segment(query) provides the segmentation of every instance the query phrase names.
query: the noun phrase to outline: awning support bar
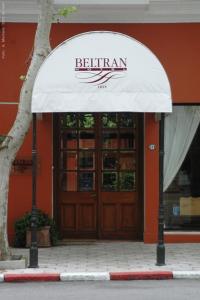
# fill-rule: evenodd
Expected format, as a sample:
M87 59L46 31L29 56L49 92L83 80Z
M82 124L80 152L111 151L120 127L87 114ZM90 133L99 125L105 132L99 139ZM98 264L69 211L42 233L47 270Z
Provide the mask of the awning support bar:
M38 255L37 234L37 224L36 226L37 218L36 196L37 186L37 125L36 112L31 115L33 116L32 121L32 202L31 223L31 240L30 253L30 257L29 268L38 268Z
M156 264L157 266L161 266L165 265L165 255L164 234L164 212L163 191L163 181L164 175L163 177L164 161L164 113L161 113L161 116L159 124L159 201L158 222L158 234L157 255L157 259Z

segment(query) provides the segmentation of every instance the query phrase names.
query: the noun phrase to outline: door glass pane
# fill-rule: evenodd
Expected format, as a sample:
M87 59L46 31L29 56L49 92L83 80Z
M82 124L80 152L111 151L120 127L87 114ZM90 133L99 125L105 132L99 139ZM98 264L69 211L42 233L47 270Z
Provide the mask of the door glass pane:
M91 172L83 172L79 173L79 190L82 191L94 191L95 189L95 173Z
M61 126L64 128L74 128L78 125L77 124L76 114L72 113L67 113L69 114L63 114L61 118Z
M109 131L109 132L106 131L102 133L103 137L102 144L103 142L102 148L107 149L116 149L118 146L118 137L117 132L113 131L114 132Z
M77 152L73 152L69 151L67 152L63 152L62 159L62 167L63 169L72 170L76 170L77 168Z
M120 169L123 170L135 170L136 167L135 154L134 152L120 152L120 156L119 161Z
M76 149L77 147L77 132L75 131L71 131L69 132L65 132L62 134L61 145L61 149L67 149L65 148L72 149Z
M123 191L131 191L135 190L135 172L120 172L120 176L119 180L120 190Z
M82 128L93 128L94 126L95 121L94 119L94 115L92 114L81 114L79 118L79 127Z
M95 166L94 152L82 151L79 154L79 168L82 169L90 169L94 170Z
M117 152L104 152L103 155L103 169L106 170L106 169L109 170L115 170L117 167Z
M65 172L67 173L62 173L61 182L61 187L62 191L77 191L77 172Z
M104 113L102 117L102 126L105 128L116 128L117 126L117 114L115 113Z
M79 136L79 148L82 149L91 149L95 148L95 135L93 131L80 131Z
M103 172L102 175L102 187L104 191L117 191L117 172Z
M123 149L135 149L135 141L133 132L121 132L120 135L120 148Z
M120 127L125 128L129 127L133 127L133 114L131 113L121 113L120 116Z
M103 191L131 191L135 190L136 155L135 148L135 120L132 113L105 113L101 114L101 124L102 128L100 149L96 149L96 132L94 128L95 122L95 115L91 113L78 114L70 113L61 115L61 122L62 130L60 154L61 182L62 189L66 191L95 191L96 172L95 151L97 150L101 152L101 168L100 173Z

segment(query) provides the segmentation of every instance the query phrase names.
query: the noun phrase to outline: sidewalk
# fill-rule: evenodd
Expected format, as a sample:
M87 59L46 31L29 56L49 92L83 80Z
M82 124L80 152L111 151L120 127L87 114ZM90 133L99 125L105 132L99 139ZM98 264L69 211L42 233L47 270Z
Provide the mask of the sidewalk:
M138 274L163 274L163 270L167 277L171 274L178 274L183 277L183 274L191 274L186 277L200 277L200 244L166 244L166 265L161 267L156 266L156 245L151 245L140 242L98 241L87 241L82 243L75 242L71 242L67 245L48 248L39 248L39 269L30 269L6 270L1 272L5 274L39 274L43 273L48 274L81 274L115 274L119 274L118 279L122 278L126 274L127 279L133 279L128 276L134 272ZM13 254L21 254L29 256L29 249L13 249ZM112 275L109 275L111 280Z

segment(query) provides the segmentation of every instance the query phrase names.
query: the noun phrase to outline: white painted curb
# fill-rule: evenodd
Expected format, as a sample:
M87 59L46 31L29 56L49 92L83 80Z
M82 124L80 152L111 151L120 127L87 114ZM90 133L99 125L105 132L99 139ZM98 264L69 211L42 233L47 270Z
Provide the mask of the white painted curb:
M110 276L108 272L77 272L73 273L69 272L71 273L61 273L60 276L60 281L91 281L110 280Z
M4 282L4 274L0 274L0 282Z
M173 271L173 278L176 279L200 279L200 271Z

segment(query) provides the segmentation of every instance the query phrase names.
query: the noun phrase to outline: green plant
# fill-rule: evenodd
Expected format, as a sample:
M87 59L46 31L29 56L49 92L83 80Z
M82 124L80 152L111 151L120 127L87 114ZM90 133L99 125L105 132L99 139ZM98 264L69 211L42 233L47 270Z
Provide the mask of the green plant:
M0 135L0 144L3 143L4 139L5 141L6 136L2 135Z
M72 13L73 13L77 11L77 8L75 6L71 6L69 7L65 7L58 10L58 15L61 16L66 17Z
M31 226L31 212L28 212L16 221L14 226L15 228L15 237L14 246L17 247L25 247L26 243L26 230L30 228ZM36 225L38 229L39 229L45 226L50 226L50 236L51 244L54 245L57 243L58 237L58 233L56 228L55 221L42 211L38 209L37 210L37 218Z

